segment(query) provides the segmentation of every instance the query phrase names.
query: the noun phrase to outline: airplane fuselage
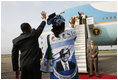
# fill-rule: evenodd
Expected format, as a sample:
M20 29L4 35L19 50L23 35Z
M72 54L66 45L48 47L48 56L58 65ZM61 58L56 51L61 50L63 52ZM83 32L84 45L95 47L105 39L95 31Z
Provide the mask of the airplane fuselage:
M116 8L117 10L116 3L114 2L105 2L99 3L99 2L97 3L89 4L75 7L73 8L68 9L64 11L66 13L62 14L66 20L66 26L69 26L68 22L71 18L72 16L76 16L78 15L79 17L78 12L82 12L88 17L93 17L94 19L94 28L90 30L91 38L91 40L94 40L95 44L98 45L116 45L117 43L117 12Z

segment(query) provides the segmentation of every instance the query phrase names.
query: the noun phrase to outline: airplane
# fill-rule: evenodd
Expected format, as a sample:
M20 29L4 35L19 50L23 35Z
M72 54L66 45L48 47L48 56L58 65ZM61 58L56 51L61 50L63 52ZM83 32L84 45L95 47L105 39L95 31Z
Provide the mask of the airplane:
M115 1L110 1L108 2L97 2L89 4L79 6L67 9L62 12L61 11L61 15L65 18L66 21L65 22L66 29L70 29L71 28L69 24L69 19L70 21L71 17L75 17L79 20L78 23L76 21L76 25L78 29L78 32L80 28L83 29L82 26L85 27L87 33L84 33L85 35L77 34L82 37L86 35L87 34L88 38L85 37L85 42L84 39L80 39L80 41L76 41L81 43L76 43L75 41L75 54L78 66L79 72L82 73L87 73L88 71L88 65L87 56L86 52L88 43L90 40L93 40L95 45L101 46L102 45L117 45L117 5ZM44 55L47 49L47 44L43 44L44 42L47 43L47 35L51 33L51 26L45 25L47 26L44 31L41 35L39 39L39 43L42 50L42 54ZM82 20L80 20L79 16L81 16L77 13L81 13L82 17ZM77 40L79 40L78 36L76 39ZM76 32L78 33L77 30Z
M94 21L94 27L91 31L90 33L91 37L91 40L94 40L94 43L97 45L116 45L117 43L117 5L115 1L111 1L107 2L98 2L84 5L75 7L73 8L68 9L63 12L63 14L61 14L66 20L66 28L70 27L69 26L69 22L68 22L71 18L73 16L79 16L78 13L78 12L82 12L88 17L93 17ZM49 26L50 27L46 28L44 34L45 32L45 34L50 32L51 27ZM98 33L95 33L95 31L96 29Z
M93 3L85 5L79 6L69 9L65 10L65 14L62 14L62 16L64 16L67 22L71 17L72 16L78 15L77 14L78 10L79 12L83 12L86 16L91 17L93 17L94 21L94 27L92 31L91 29L90 36L91 34L91 39L95 41L93 42L97 45L116 45L117 43L117 10L116 3L114 2L100 2L96 3ZM100 31L97 32L99 32L96 36L94 32L96 29ZM68 26L68 24L65 25ZM113 6L110 6L111 5Z

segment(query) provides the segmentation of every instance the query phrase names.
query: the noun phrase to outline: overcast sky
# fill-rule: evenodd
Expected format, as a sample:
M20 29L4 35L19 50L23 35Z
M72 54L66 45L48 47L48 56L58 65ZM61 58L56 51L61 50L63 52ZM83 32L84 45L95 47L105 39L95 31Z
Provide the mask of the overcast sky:
M59 1L53 2L49 1L51 2L45 2L47 1L43 2L39 1L37 2L32 1L30 2L22 1L18 2L20 1L12 2L13 1L7 2L9 1L3 2L2 0L1 5L1 53L4 54L9 54L11 53L12 45L12 39L13 39L18 36L19 36L21 32L20 28L20 24L24 22L26 22L30 23L30 25L34 28L38 28L36 27L40 24L41 20L41 14L40 16L41 11L45 11L47 14L47 15L52 13L55 12L58 14L59 13L66 9L81 5L86 4L93 3L91 2L85 2L87 1L82 2L78 1L79 2L69 2L65 1L67 2L62 1L64 2Z

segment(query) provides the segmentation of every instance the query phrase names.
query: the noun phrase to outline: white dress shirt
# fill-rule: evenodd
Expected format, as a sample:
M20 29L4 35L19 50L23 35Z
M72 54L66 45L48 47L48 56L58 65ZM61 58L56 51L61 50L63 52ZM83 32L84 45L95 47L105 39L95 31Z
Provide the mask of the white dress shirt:
M64 71L66 70L65 67L65 61L64 63L61 59L61 61ZM68 69L69 70L70 70L68 61L66 62Z

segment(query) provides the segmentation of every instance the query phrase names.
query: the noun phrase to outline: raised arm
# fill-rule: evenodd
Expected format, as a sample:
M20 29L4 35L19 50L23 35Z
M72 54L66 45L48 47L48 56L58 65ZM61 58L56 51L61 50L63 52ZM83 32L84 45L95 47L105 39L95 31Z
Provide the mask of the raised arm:
M75 17L71 17L71 20L68 22L70 23L72 28L74 28L75 21Z
M72 28L74 28L75 21L75 17L71 17L71 20L69 22ZM75 36L74 41L76 40L77 36Z
M43 16L41 17L44 21L41 22L41 23L36 30L36 32L38 36L38 38L41 34L46 24L46 20L45 22L46 18L46 14L43 10L41 14Z

